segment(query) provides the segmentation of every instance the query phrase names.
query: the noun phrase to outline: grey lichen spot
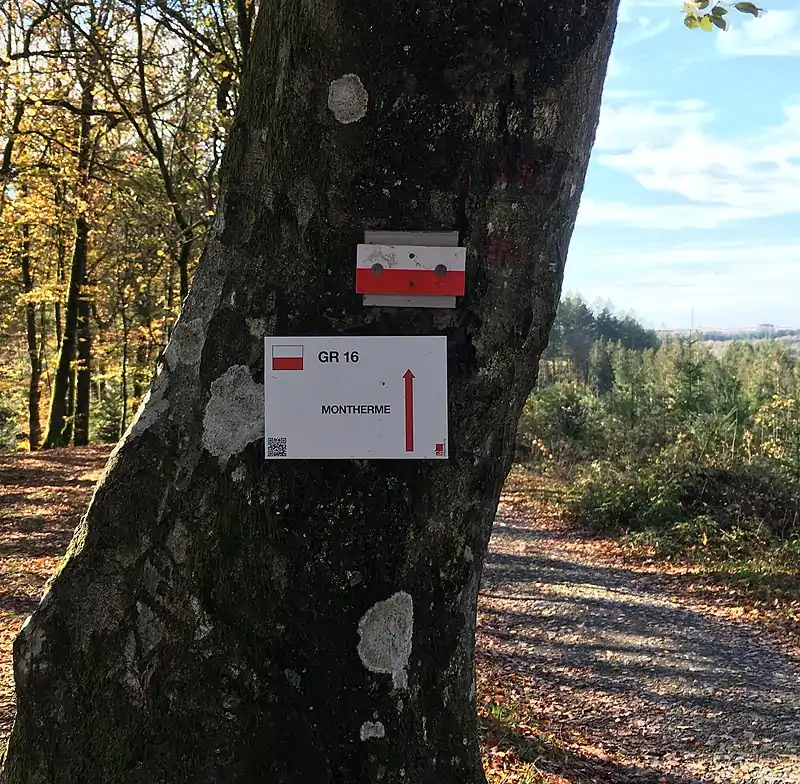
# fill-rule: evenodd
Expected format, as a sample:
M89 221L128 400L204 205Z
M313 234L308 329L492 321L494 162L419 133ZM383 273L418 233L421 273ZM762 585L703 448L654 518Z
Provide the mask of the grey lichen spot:
M138 612L136 625L142 656L146 657L157 647L163 638L164 634L164 627L163 623L156 613L147 605L141 602L137 602L136 606Z
M254 382L248 368L243 365L234 365L211 384L211 396L204 413L202 443L207 450L225 463L231 456L240 452L250 443L263 437L264 416L263 401L264 390L263 385Z
M268 562L270 575L274 586L281 591L286 591L289 585L288 574L288 567L286 559L274 553Z
M236 483L240 483L244 481L246 477L246 470L243 465L239 465L237 468L232 471L231 476L232 481Z
M176 325L166 353L170 367L175 368L178 363L193 365L200 361L205 340L205 334L202 320L198 318L188 321L178 320Z
M368 103L368 94L363 84L358 76L354 74L347 74L331 82L328 93L328 107L340 123L347 124L359 121L366 115Z
M408 685L408 664L412 647L413 625L413 599L408 593L401 591L394 594L386 600L378 602L369 609L359 621L358 630L359 636L358 653L365 668L376 673L391 674L394 688L405 689Z
M473 554L469 546L465 546L463 553L464 560L468 562L473 562Z
M121 677L121 682L128 690L129 694L137 703L142 695L142 688L138 670L136 664L136 639L133 631L130 631L126 639L123 652L125 663L125 669Z
M316 209L317 196L315 186L309 178L301 177L292 181L289 187L288 196L295 209L298 225L301 231L305 231Z
M247 318L246 321L251 337L258 340L263 340L264 336L266 333L266 320L262 318Z
M385 730L384 725L380 722L365 721L361 726L360 731L360 738L362 742L370 739L383 738L385 737Z
M164 397L168 384L168 375L162 367L153 381L125 435L121 441L133 440L152 426L169 407L169 401Z
M167 537L166 544L176 563L181 564L185 563L187 558L188 544L188 533L186 528L182 523L178 522Z
M434 190L430 193L429 200L430 207L434 216L444 225L451 225L455 220L455 215L454 206L455 202L452 194L439 190Z
M126 604L117 582L112 577L102 578L96 577L88 588L83 597L81 607L82 611L80 619L74 626L72 631L80 651L87 651L93 635L101 636L117 631Z
M213 625L208 616L202 608L200 601L197 597L192 597L191 601L191 605L195 618L197 624L194 636L196 640L201 640L208 636L213 630Z

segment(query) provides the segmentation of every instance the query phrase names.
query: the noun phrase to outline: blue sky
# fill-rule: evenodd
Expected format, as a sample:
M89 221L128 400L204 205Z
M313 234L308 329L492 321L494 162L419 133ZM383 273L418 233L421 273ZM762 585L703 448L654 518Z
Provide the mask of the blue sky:
M683 27L682 0L623 0L605 88L599 128L566 267L564 292L580 292L589 303L609 300L617 311L632 312L649 326L677 328L694 326L726 328L754 326L763 322L800 329L800 4L795 0L762 0L768 12L758 19L731 11L729 31L708 33Z

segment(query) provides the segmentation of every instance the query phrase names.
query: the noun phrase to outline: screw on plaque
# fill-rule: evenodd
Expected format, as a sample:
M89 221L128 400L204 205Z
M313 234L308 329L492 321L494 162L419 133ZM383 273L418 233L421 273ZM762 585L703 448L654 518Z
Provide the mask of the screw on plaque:
M440 264L436 266L434 271L437 276L443 277L447 274L447 268L444 264Z
M373 264L371 269L373 274L377 276L378 275L382 274L383 270L384 270L383 266L379 263L374 263L376 264Z

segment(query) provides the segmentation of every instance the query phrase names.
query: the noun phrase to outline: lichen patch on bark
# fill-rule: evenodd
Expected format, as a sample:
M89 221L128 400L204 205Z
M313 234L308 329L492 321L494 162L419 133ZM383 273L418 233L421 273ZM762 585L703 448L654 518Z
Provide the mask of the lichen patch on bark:
M164 636L165 630L162 622L155 612L148 606L141 602L137 602L137 628L142 656L147 657L160 643Z
M249 369L243 365L234 365L211 384L211 397L204 412L202 444L212 454L225 462L233 455L242 451L248 444L263 437L264 415L263 405L264 385L254 382Z
M369 609L359 621L358 630L359 636L358 653L364 667L372 672L391 675L394 688L406 689L408 685L408 665L412 647L413 627L413 599L408 593L401 591L394 594L386 600L378 602Z
M265 336L267 327L266 320L262 318L247 318L246 321L250 335L255 339L259 340L263 340L264 336Z
M126 433L120 443L135 439L153 425L169 407L169 401L164 397L168 384L168 375L162 367L152 383Z
M366 115L368 103L368 94L358 75L350 73L331 82L328 91L328 107L333 113L338 122L347 124L359 121Z
M166 354L170 366L174 368L179 363L194 365L200 361L205 340L205 333L202 319L197 318L186 321L179 319L175 326Z
M385 738L385 729L383 724L379 721L375 722L367 721L361 725L360 732L360 737L361 741L365 741L371 739Z
M181 564L186 561L188 552L188 532L183 523L178 522L169 534L166 541L166 545L176 563Z

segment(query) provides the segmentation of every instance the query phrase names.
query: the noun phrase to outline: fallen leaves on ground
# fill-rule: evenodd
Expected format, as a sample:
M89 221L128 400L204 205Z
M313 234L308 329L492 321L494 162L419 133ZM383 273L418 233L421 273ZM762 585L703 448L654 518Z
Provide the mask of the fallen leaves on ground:
M0 455L0 750L10 732L14 711L14 691L12 665L12 649L13 641L26 617L33 611L38 603L45 583L57 568L109 454L111 447L102 446L77 449L58 449L40 453Z

